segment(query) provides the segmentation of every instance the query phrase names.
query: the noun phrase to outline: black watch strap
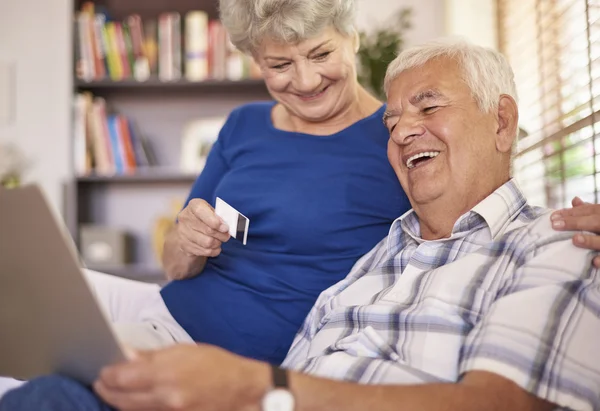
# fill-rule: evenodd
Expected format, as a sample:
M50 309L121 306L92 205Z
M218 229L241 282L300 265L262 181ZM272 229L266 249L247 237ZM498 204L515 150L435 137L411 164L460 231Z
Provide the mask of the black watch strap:
M271 365L272 372L272 376L273 384L275 388L280 388L289 389L288 380L288 374L287 370L274 365Z

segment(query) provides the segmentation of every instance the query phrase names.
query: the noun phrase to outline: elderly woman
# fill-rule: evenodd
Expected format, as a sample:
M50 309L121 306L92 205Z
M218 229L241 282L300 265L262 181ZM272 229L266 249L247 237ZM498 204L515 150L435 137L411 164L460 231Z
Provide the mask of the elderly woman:
M175 228L167 236L163 255L165 271L172 282L162 289L89 272L97 296L106 307L120 339L127 345L140 348L153 348L180 342L203 342L217 345L241 355L279 364L284 358L295 334L320 292L342 279L358 259L386 236L391 222L411 207L386 157L388 133L381 120L386 107L357 82L356 55L360 43L354 26L355 10L354 0L220 0L221 19L234 45L254 58L261 68L266 86L274 101L246 104L231 112L210 153L204 169L192 187L186 206L179 214ZM218 196L250 219L247 246L229 237L227 225L213 211Z
M171 282L163 289L147 288L144 293L117 288L115 279L95 278L101 301L113 300L107 305L122 340L133 346L162 346L179 342L202 342L217 345L238 354L274 363L282 362L294 336L320 292L344 278L355 262L387 234L390 224L410 207L386 156L388 132L381 120L386 107L357 83L355 57L359 45L353 24L354 8L353 0L220 0L221 17L236 47L252 55L261 67L267 88L275 101L244 105L231 113L210 154L205 169L194 184L187 202L165 244L164 265ZM38 383L54 396L44 403L45 409L98 409L104 406L98 401L77 404L71 381L51 378L29 384L19 395L23 398L35 392ZM218 196L250 218L247 246L229 238L228 228L212 209ZM71 408L59 399L63 394L71 396ZM10 406L18 402L13 395Z
M220 0L221 18L235 47L253 56L261 68L266 85L274 101L248 104L233 111L223 128L201 175L193 186L190 197L165 245L164 264L168 275L173 281L161 293L168 310L193 340L215 344L242 355L277 363L282 361L298 328L320 292L343 278L357 260L386 235L391 222L409 208L409 204L386 158L388 134L381 121L384 106L357 82L355 54L359 46L354 24L354 5L352 0ZM250 219L247 246L229 238L226 228L212 210L216 197L220 197Z

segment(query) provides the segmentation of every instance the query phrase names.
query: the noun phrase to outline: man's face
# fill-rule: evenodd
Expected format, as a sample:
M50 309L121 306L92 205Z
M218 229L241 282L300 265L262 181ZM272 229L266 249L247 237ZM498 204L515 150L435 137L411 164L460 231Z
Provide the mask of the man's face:
M388 95L388 112L386 122L390 135L388 146L388 158L408 196L414 208L442 199L449 209L471 207L490 193L490 184L501 171L500 154L496 149L495 136L498 129L498 123L493 113L485 113L480 110L469 89L462 79L460 68L456 62L447 58L440 58L431 61L422 66L403 72L392 82Z

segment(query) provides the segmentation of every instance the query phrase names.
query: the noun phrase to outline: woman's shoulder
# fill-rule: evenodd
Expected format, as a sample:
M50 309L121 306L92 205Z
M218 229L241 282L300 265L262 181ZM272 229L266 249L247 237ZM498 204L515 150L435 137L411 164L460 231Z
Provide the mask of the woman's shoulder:
M236 117L236 119L251 119L255 120L259 119L259 115L261 120L265 116L269 115L272 109L276 102L272 101L256 101L254 102L250 102L237 107L231 113L230 117Z
M389 138L389 132L383 122L383 115L386 109L386 105L384 104L378 107L374 112L358 121L354 126L349 128L351 132L361 136L367 135L371 137L371 139L383 144L387 147L387 142Z
M221 131L221 139L230 138L226 136L239 135L240 130L249 131L253 131L266 128L268 124L267 120L270 115L270 111L275 103L271 101L260 101L256 102L250 102L237 107L230 112L224 125Z

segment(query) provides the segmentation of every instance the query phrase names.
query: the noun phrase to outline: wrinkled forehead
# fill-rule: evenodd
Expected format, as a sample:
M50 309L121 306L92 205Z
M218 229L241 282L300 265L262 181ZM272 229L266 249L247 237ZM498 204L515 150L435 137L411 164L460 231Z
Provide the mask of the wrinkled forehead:
M470 94L469 89L465 82L460 68L457 63L451 60L449 62L437 60L432 60L422 65L408 69L400 73L391 81L387 97L388 105L392 106L398 104L402 105L403 101L409 104L417 105L423 102L439 100L454 95Z
M306 55L315 49L327 45L338 45L345 41L349 41L350 38L340 33L333 27L329 26L316 35L309 37L311 38L302 39L297 42L292 43L271 37L267 35L261 39L259 46L256 51L259 57L271 55L285 55L289 57L298 54Z

